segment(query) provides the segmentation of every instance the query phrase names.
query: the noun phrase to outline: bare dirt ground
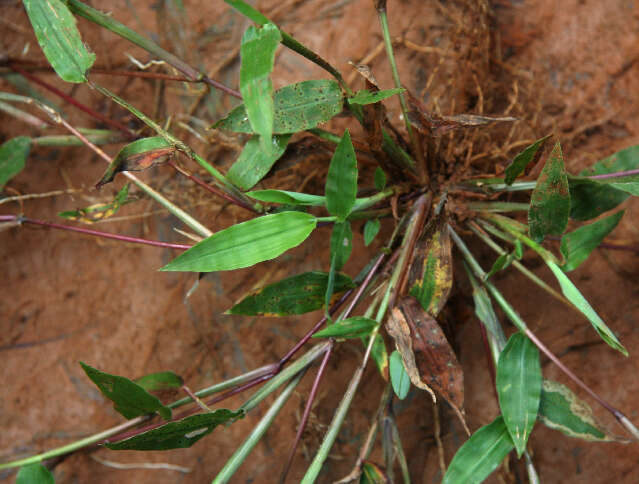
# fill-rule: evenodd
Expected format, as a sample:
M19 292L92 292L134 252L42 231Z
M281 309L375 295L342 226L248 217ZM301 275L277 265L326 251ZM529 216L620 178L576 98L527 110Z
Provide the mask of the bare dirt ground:
M194 275L156 271L176 254L169 250L126 245L67 233L23 227L1 232L0 320L3 328L0 338L0 460L7 461L61 445L119 423L121 419L81 371L80 360L111 373L134 377L168 368L183 376L191 388L200 388L276 360L307 330L314 317L271 319L237 318L221 314L254 284L310 269L327 270L328 255L320 250L329 232L285 255L286 265L263 263L258 269L208 275L186 305L183 297L194 282ZM518 116L514 131L490 131L464 139L462 155L500 170L517 150L513 143L554 132L562 142L568 170L574 173L604 156L639 143L639 2L627 0L508 1L477 2L416 0L390 0L389 19L403 82L431 108L445 114L466 112ZM594 389L638 423L638 373L639 259L636 253L599 250L572 277L631 353L626 359L600 342L588 324L537 291L517 274L507 274L496 281L540 338ZM55 467L56 483L190 483L209 482L263 414L264 406L228 428L219 429L190 449L160 453L100 452L74 455ZM248 22L231 12L222 1L186 1L185 39L170 28L164 2L111 0L92 3L208 71L216 67L215 78L231 86L237 85L239 39ZM292 0L278 2L260 1L257 5L284 28L350 75L349 60L369 63L383 88L392 85L371 0ZM62 188L82 189L74 194L1 206L2 213L23 213L34 218L55 220L57 212L85 206L106 195L90 190L104 169L102 162L81 148L33 148L25 171L10 183L5 195L45 192ZM639 483L638 445L589 443L569 438L538 425L529 443L542 483ZM498 413L467 285L459 276L454 305L447 315L465 372L466 413L472 431L491 421ZM395 409L414 482L432 483L441 480L429 398L415 391ZM311 380L308 376L232 482L275 483L295 432ZM333 358L288 482L299 482L361 355L361 347L342 345ZM377 404L381 381L371 366L319 482L330 482L349 473ZM223 206L163 167L140 175L210 226L226 226L245 214ZM199 94L172 85L95 76L151 115L184 112ZM98 225L97 229L168 241L184 240L172 229L180 223L144 199L126 207L117 215L137 217ZM43 60L20 1L0 1L2 25L0 53L38 61ZM129 66L125 51L146 62L145 53L81 19L78 26L102 67ZM274 75L275 88L308 78L326 78L325 73L293 53L280 48ZM69 94L123 122L133 121L88 88L64 85L48 74L41 74ZM611 237L617 242L638 244L639 202L626 202L626 216ZM442 433L447 463L465 438L452 413L442 407ZM300 169L281 172L279 181L295 190L309 172L325 170L324 156L309 156ZM120 463L165 462L191 468L191 473L144 469L118 470L96 461L94 457ZM213 122L233 104L224 96L212 95L197 112L205 120ZM224 169L233 160L231 149L205 145L191 137L194 147ZM0 114L1 140L32 131L4 114ZM592 402L594 411L614 434L622 433L613 420ZM75 126L96 126L92 120L65 108ZM544 376L567 383L557 369L544 360ZM517 482L518 472L491 476L492 482ZM345 269L354 275L366 260L356 255ZM400 125L395 101L388 103L391 118ZM163 107L154 102L164 88L169 101ZM354 243L357 251L364 247L358 231ZM237 398L227 405L234 409L242 400ZM0 78L3 91L14 89ZM535 271L550 282L544 268ZM486 265L494 257L486 251Z

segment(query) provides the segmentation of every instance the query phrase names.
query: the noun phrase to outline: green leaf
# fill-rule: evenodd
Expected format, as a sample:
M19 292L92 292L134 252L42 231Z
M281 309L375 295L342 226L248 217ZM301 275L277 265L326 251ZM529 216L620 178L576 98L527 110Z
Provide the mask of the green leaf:
M175 151L175 147L173 146L161 136L156 136L137 140L123 147L107 168L100 180L96 185L98 188L103 185L112 181L117 173L124 171L141 171L166 161Z
M134 382L149 392L157 391L161 391L178 388L182 387L184 383L183 378L171 371L166 371L162 372L158 372L149 374L135 380Z
M388 375L389 359L385 343L383 338L378 332L375 337L371 351L371 356L374 360L382 377L386 380L388 379ZM365 347L367 347L369 338L364 337L362 341Z
M404 87L378 91L361 90L357 92L354 96L347 99L349 104L364 105L375 103L405 91Z
M233 411L225 409L219 409L209 413L199 414L190 416L178 421L168 423L163 426L118 442L105 444L106 447L112 450L164 450L190 447L196 442L213 431L218 425L232 422L244 416L244 411Z
M484 326L497 340L501 345L505 345L505 339L498 319L487 291L484 286L479 284L468 267L465 266L470 281L473 289L473 297L475 309L475 313Z
M370 219L365 223L364 230L364 240L365 246L368 246L374 239L378 233L381 227L381 223L379 219Z
M579 176L610 175L619 173L619 176L612 176L604 178L590 179L592 181L602 184L609 185L616 189L624 191L635 196L639 196L639 145L622 150L598 162L591 168L581 172ZM623 174L619 172L632 172L628 174Z
M362 466L362 473L360 477L359 484L386 484L390 482L388 478L383 471L378 465L371 462L365 461Z
M403 400L408 394L410 387L410 379L405 369L401 355L396 349L390 354L389 367L390 377L392 386L395 393L400 400Z
M270 75L274 65L275 52L282 38L279 30L273 23L266 23L262 28L251 26L244 33L241 46L240 88L249 122L254 132L260 135L260 146L267 155L271 155L274 115L273 89Z
M583 262L587 259L590 254L617 225L625 212L623 210L588 225L583 226L573 231L566 234L562 237L560 249L566 261L562 267L563 271L571 271L575 269Z
M539 352L535 345L523 333L515 333L510 338L507 344L500 354L496 375L496 385L503 418L520 458L524 451L529 437L535 423L538 411L542 385L542 378Z
M235 185L243 190L249 190L263 178L270 170L273 165L283 154L290 139L291 135L276 135L271 138L272 145L270 150L263 150L259 143L262 138L253 137L246 143L239 157L231 167L227 174L227 179Z
M479 484L494 471L514 446L502 417L498 416L492 423L477 430L465 444L458 450L450 464L443 479L441 484Z
M92 223L109 218L115 214L121 206L129 202L128 197L129 184L125 184L120 190L115 197L113 201L106 203L100 203L76 210L59 212L58 216L69 220L78 221L85 223Z
M19 136L7 141L0 146L0 191L8 181L21 172L25 165L26 159L29 153L31 145L31 138L24 136Z
M386 179L386 175L382 168L378 166L375 170L374 175L374 182L375 186L378 191L382 191L385 188L387 180Z
M241 0L225 0L225 2L235 9L240 13L259 25L262 25L270 21L260 12L250 5L245 2Z
M575 220L583 221L592 219L607 211L612 210L628 198L628 194L609 185L602 184L583 178L569 176L569 185L571 201L571 208L570 217Z
M53 474L43 465L39 463L35 463L27 466L21 467L16 476L16 484L54 484L55 480Z
M303 193L271 189L259 190L247 192L247 195L257 200L269 203L274 203L309 206L324 206L326 201L325 197Z
M335 270L340 270L350 257L352 250L352 235L351 224L348 222L335 223L332 233L330 242L331 260L335 260Z
M338 82L331 80L309 80L283 87L274 93L274 115L273 134L280 134L293 133L313 128L320 124L329 120L341 112L343 107L343 97ZM231 111L227 117L217 122L213 127L235 132L249 133L253 132L246 113L245 105L240 105Z
M543 384L539 409L539 420L547 426L553 429L558 430L571 437L578 438L589 441L608 441L613 440L600 426L596 421L588 404L580 399L567 387L555 381L544 380Z
M504 180L507 185L511 185L520 174L524 172L525 168L534 160L538 159L542 152L541 148L543 148L544 144L552 135L547 135L527 147L515 156L512 162L505 170L505 178Z
M23 0L24 5L40 46L49 62L59 76L66 82L79 83L86 82L86 72L93 64L95 60L95 54L90 53L86 50L76 25L76 21L63 0Z
M564 295L591 323L597 332L604 341L613 348L628 356L628 352L619 341L615 335L594 310L588 302L577 288L555 262L546 259L545 261L557 279Z
M316 338L342 338L346 339L362 337L369 335L378 324L377 321L364 317L358 316L337 321L337 322L319 331L312 336Z
M561 235L566 227L570 211L570 197L568 183L560 144L556 143L543 168L531 197L531 201L528 218L531 237L538 242L542 241L547 234Z
M103 395L114 402L114 409L128 419L131 419L141 415L157 412L166 420L171 419L171 409L163 405L158 398L150 394L141 386L127 378L102 372L80 361L80 364L87 375L98 387Z
M288 211L256 218L230 227L218 232L202 241L186 251L161 269L163 271L182 271L205 272L232 270L251 266L264 261L274 259L286 251L300 244L310 235L317 223L317 219L312 215L299 212Z
M246 296L226 313L235 314L269 316L285 316L302 314L323 308L328 281L328 273L313 271L286 278L262 288ZM335 274L333 295L339 297L347 290L353 288L354 284L347 275L340 273Z
M337 146L329 166L325 189L326 201L326 205L328 212L343 221L350 213L355 203L357 192L357 162L349 131L345 130L344 134Z

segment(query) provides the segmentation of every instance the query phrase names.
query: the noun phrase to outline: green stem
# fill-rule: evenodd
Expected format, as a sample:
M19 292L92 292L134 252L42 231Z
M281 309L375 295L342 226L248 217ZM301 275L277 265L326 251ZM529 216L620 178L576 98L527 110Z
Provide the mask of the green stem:
M119 143L126 140L122 134L115 131L108 130L92 129L78 128L78 131L85 135L87 139L96 145L102 145ZM68 147L83 146L85 145L78 137L71 135L50 135L33 138L31 141L33 145L40 146Z
M222 469L214 479L211 484L222 484L228 482L236 471L245 460L253 449L261 439L266 431L270 426L279 412L292 394L305 372L305 368L298 373L277 398L259 422L253 429L247 438L226 463Z
M465 204L467 208L474 211L497 212L527 211L529 208L529 203L501 202L469 202Z
M356 199L355 203L350 213L367 209L385 199L393 195L395 192L394 188L390 187L372 196L363 198Z

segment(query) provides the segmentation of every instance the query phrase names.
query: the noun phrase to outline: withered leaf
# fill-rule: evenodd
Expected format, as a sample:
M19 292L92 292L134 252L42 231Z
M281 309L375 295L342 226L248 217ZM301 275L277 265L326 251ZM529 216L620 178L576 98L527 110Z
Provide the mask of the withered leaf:
M120 207L132 201L128 196L129 185L127 183L118 193L112 202L94 204L87 207L71 211L65 211L58 213L58 216L70 220L91 224L108 218L112 216L118 211Z
M133 142L123 147L107 168L101 179L96 183L96 189L112 181L117 173L125 171L141 171L167 161L170 156L175 152L175 147L158 135L157 137L144 138Z
M408 374L413 384L429 391L436 390L452 406L466 429L466 426L462 411L464 403L464 377L462 368L453 350L436 320L420 307L419 303L411 298L405 298L393 309L388 325L388 331L395 341L398 350L402 356Z
M451 251L451 241L447 226L447 218L443 210L438 216L431 221L416 244L409 276L409 293L416 298L427 312L433 316L437 316L446 302L451 292L453 281L453 271Z

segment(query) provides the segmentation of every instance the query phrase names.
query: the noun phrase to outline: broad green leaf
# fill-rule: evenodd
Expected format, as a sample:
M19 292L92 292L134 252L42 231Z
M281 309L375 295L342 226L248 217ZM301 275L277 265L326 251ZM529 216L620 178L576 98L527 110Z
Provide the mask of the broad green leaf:
M570 211L570 197L567 177L560 144L556 143L543 168L532 194L528 218L531 237L538 242L542 241L546 235L561 235L566 227Z
M579 176L608 175L618 173L618 176L608 176L604 178L589 179L594 182L611 186L616 189L621 190L635 196L639 196L639 144L620 151L598 162L591 168L581 172ZM631 172L624 175L623 172Z
M269 203L274 203L309 206L324 206L326 201L325 197L321 196L289 191L270 189L247 192L247 195L257 200Z
M343 107L343 99L341 90L338 83L332 80L309 80L283 87L274 93L274 115L273 134L280 134L293 133L309 129L329 120L341 112ZM235 132L249 133L253 132L246 113L245 105L241 105L231 111L227 117L217 122L213 127Z
M378 324L377 321L365 317L357 316L338 321L314 334L313 337L318 338L342 338L346 339L362 337L369 335Z
M394 391L398 398L402 400L406 397L410 389L410 379L404 367L404 366L401 354L396 350L394 350L389 359L389 370L391 383Z
M562 267L563 271L571 271L575 269L583 262L587 259L590 254L617 225L625 212L623 210L588 225L583 226L573 231L566 234L562 237L560 249L566 261Z
M128 193L129 185L126 183L111 202L94 204L85 208L72 211L66 211L58 213L58 216L69 220L78 221L85 223L92 223L109 218L115 214L119 209L123 205L130 201L128 198Z
M248 27L243 36L241 47L240 88L249 122L253 131L260 135L259 143L261 148L267 155L271 155L274 113L273 89L270 75L274 65L275 52L282 38L279 30L273 23L267 23L259 29L253 26Z
M505 170L505 177L504 181L507 185L511 185L519 175L523 173L525 169L533 160L537 160L542 153L542 149L545 143L552 135L547 135L527 147L513 158L512 162Z
M173 146L161 136L156 136L137 140L123 147L107 168L96 187L99 187L112 181L117 173L124 171L141 171L166 161L175 151L175 147Z
M87 375L98 387L103 395L114 402L114 408L127 419L131 419L141 415L157 412L166 420L171 419L171 409L163 405L158 398L150 394L141 386L127 378L102 372L80 361L80 364Z
M54 484L55 480L53 475L45 466L40 463L37 463L22 467L18 471L16 478L16 484Z
M362 466L362 473L360 477L359 484L386 484L390 482L388 478L383 471L378 465L371 462L365 461Z
M335 222L330 241L331 259L335 261L335 270L339 271L350 257L352 250L352 231L350 222L343 222L341 223L336 223Z
M541 368L538 349L523 333L515 333L510 338L507 344L500 354L496 374L496 384L502 415L518 454L521 457L535 422L538 412L542 383Z
M386 175L382 168L378 166L375 170L374 175L374 182L375 186L378 191L382 191L385 188L387 180L386 179Z
M586 178L582 178L569 176L569 185L571 201L571 208L570 217L575 220L583 221L592 219L616 207L628 198L628 194L609 185L601 184Z
M22 171L25 165L26 159L29 153L31 145L31 138L24 136L19 136L7 141L0 146L0 191L8 181Z
M286 316L305 313L323 308L328 281L328 273L315 271L290 277L261 288L244 297L241 301L235 304L227 313L234 314L269 316ZM347 275L340 273L335 273L333 296L341 296L345 291L354 287L353 283Z
M352 251L352 232L350 222L347 221L343 222L338 222L334 224L330 242L330 267L327 286L325 296L325 304L326 315L330 322L329 307L330 309L330 302L333 298L336 272L340 270L349 258Z
M350 104L365 105L375 103L405 91L404 87L378 91L359 90L354 96L347 99Z
M285 150L291 135L276 135L271 138L272 145L270 150L264 150L260 145L261 138L255 137L251 138L245 145L239 157L231 167L227 174L227 179L235 185L243 190L249 190L263 178L268 173L275 162L281 157Z
M492 423L477 430L465 444L458 450L450 464L443 479L441 484L479 484L495 470L514 446L502 417L498 416Z
M196 442L213 431L218 425L232 422L244 416L244 411L233 411L225 409L219 409L209 413L199 414L190 416L178 421L168 423L163 426L118 442L105 444L106 447L112 450L164 450L190 447Z
M184 382L180 376L170 371L165 371L163 372L158 372L146 375L136 380L134 382L149 392L160 391L179 388L183 386Z
M264 261L274 259L286 251L300 244L310 235L317 223L317 219L312 215L299 212L288 211L256 218L230 227L218 232L202 241L186 251L161 269L163 271L179 271L208 272L238 269L251 266Z
M330 214L336 216L343 221L350 213L355 203L357 192L357 162L349 131L345 130L344 134L337 146L329 166L325 188L326 204L327 209Z
M605 342L613 348L628 356L628 352L620 342L615 335L595 311L577 288L556 263L550 260L544 260L557 279L564 295L591 323L597 332Z
M365 246L368 246L374 239L378 233L381 227L381 223L379 219L370 219L365 223L364 230L364 240Z
M95 54L89 53L83 43L76 25L76 21L63 0L23 0L24 5L40 46L49 62L59 76L66 82L79 83L86 82L86 72L93 64L95 60Z
M588 404L580 399L567 387L555 381L544 380L542 390L538 416L541 422L553 429L558 430L571 437L578 438L589 441L609 441L614 439L603 431L596 421Z
M388 375L389 359L385 343L383 338L378 332L375 337L371 351L371 356L374 360L382 377L386 380L388 379ZM362 338L362 342L366 348L370 338Z
M453 278L453 273L450 237L447 226L447 219L442 212L426 229L423 236L419 239L415 248L414 257L410 272L410 294L418 300L423 308L432 316L436 316L440 312L448 298L452 288Z

